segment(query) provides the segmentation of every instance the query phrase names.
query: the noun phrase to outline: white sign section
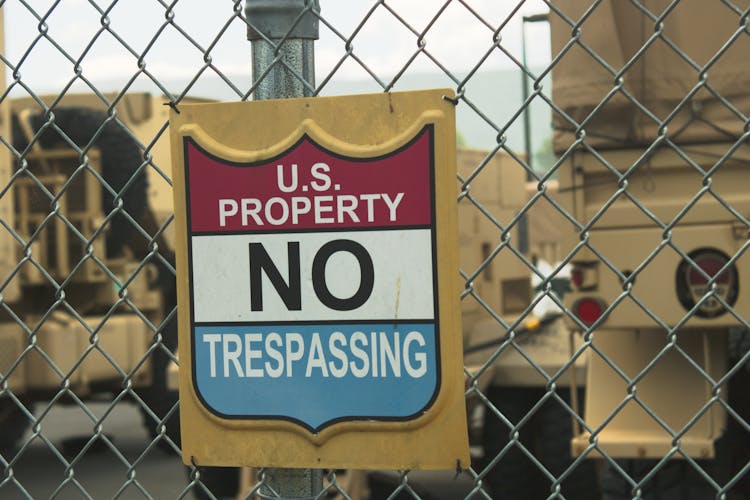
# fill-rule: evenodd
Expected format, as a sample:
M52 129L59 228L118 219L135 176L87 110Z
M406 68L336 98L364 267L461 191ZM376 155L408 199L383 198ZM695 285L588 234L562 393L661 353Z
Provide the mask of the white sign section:
M432 289L431 231L426 229L384 231L307 233L303 235L284 233L193 237L192 244L194 271L195 318L197 322L236 321L275 321L281 317L295 321L326 321L334 311L337 319L386 318L411 318L432 319L434 312L432 294L424 293L425 288ZM400 249L405 258L394 258L394 249ZM288 280L292 273L299 275L299 279ZM283 280L270 279L277 273Z
M406 145L386 155L373 158L350 158L325 149L306 136L280 156L257 163L234 163L209 154L191 137L184 138L187 199L193 376L196 391L206 408L223 418L291 420L315 432L334 423L349 420L410 420L423 413L434 401L440 384L435 219L433 128L427 125Z

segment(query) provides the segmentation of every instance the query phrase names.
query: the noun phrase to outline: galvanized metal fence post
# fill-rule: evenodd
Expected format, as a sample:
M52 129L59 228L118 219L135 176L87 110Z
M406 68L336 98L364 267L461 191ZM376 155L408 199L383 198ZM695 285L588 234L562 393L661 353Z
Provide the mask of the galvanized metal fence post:
M248 38L252 43L253 82L256 86L254 96L256 100L300 97L311 96L315 85L314 64L314 40L318 38L319 19L313 12L320 12L319 0L246 0L246 14L249 22L248 31Z
M252 60L254 96L257 100L312 96L315 85L314 64L314 40L318 39L319 23L317 15L320 11L319 0L246 0L246 15L249 22L248 37L252 45ZM264 471L264 481L259 493L262 498L300 499L316 497L322 491L323 471L316 469L295 469L269 468Z

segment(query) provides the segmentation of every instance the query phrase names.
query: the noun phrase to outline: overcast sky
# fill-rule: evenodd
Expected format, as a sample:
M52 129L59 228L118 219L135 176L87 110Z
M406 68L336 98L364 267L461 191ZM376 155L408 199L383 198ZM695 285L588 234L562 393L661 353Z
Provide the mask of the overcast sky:
M105 10L110 9L110 0L61 0L46 20L49 36L74 59L82 58L83 75L104 90L119 90L138 70L138 59L107 31L96 37L101 27L101 16L94 4ZM173 27L168 25L156 38L165 21L165 0L118 0L109 12L110 28L137 54L144 54L145 67L159 80L172 81L192 78L203 67L203 53ZM493 32L468 9L466 4L496 29L504 22L519 2L492 0L452 0L426 35L426 49L451 71L459 74L471 70L493 45ZM5 16L6 56L11 65L18 66L22 80L36 92L59 92L74 76L74 65L47 40L41 39L24 59L25 54L39 35L39 21L26 5L42 18L55 2L51 0L7 0L1 5ZM417 49L417 38L380 4L353 41L354 53L386 83L407 63ZM179 0L174 9L174 21L204 49L210 46L233 15L232 0ZM211 50L212 62L242 88L250 79L250 45L246 38L246 25L235 18ZM321 0L322 16L340 33L348 38L376 3L371 0ZM423 30L446 3L442 0L388 0L386 4L418 31ZM344 41L322 24L321 36L316 45L316 71L320 82L345 55ZM547 11L541 0L527 0L501 31L503 46L520 59L521 53L521 16ZM549 61L549 32L546 24L527 25L528 56L531 66ZM335 80L360 80L372 78L351 57L336 71ZM496 49L482 64L482 71L514 67L513 61ZM409 68L409 74L441 71L426 56L420 55Z

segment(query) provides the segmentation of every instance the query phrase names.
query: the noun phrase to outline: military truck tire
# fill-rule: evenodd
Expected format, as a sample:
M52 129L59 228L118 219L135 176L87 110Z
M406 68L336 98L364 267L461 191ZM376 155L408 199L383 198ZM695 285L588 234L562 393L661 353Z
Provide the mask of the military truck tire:
M164 326L161 332L163 348L156 349L152 355L152 385L144 391L143 398L151 410L162 420L168 415L165 425L164 433L180 448L181 446L179 407L169 415L169 413L179 399L177 391L169 388L167 384L167 371L171 358L164 348L175 354L177 348L177 320L175 314ZM163 265L159 265L158 286L161 293L164 315L168 316L177 305L175 276ZM160 434L160 425L141 407L143 422L152 439L157 438ZM174 449L166 440L161 439L158 444L159 448L169 453L173 453Z
M750 348L750 332L745 331L741 333L741 344L737 349L732 349L730 336L730 367L744 362L744 366L736 372L729 382L728 403L738 417L727 415L727 426L723 436L716 443L715 447L716 455L720 462L719 469L720 484L725 484L734 480L737 475L741 476L728 492L727 499L730 500L750 498L750 474L742 473L750 459L750 434L745 423L750 421L750 399L746 390L750 385L750 361L744 357Z
M29 421L19 407L12 401L6 398L0 399L0 453L6 460L10 460L19 443L30 424Z
M128 184L128 188L122 193L123 209L136 221L140 221L144 214L147 204L147 178L144 171L133 177L144 161L142 150L133 138L120 124L113 120L107 121L108 115L102 111L85 108L70 107L54 109L54 123L80 148L86 147L93 139L94 145L101 149L101 176L117 194ZM106 234L107 258L119 255L130 240L137 234L128 218L120 213L110 219L110 229ZM47 127L39 137L39 144L45 149L70 146L67 140L53 127ZM21 152L27 147L27 140L20 127L16 117L14 117L14 147ZM110 214L115 207L113 196L107 188L103 187L102 208L105 215ZM47 122L42 113L30 117L32 129L36 132Z
M493 498L513 500L519 500L531 498L546 498L538 480L539 472L536 466L516 445L507 450L500 460L485 477L484 483L489 486ZM491 386L487 389L486 395L496 408L513 424L517 424L539 399L533 389ZM484 451L484 463L489 464L510 443L510 428L498 417L488 410L486 414L482 434L482 444ZM530 426L526 425L519 430L519 441L526 443L533 441L533 434Z
M192 488L196 500L206 500L218 498L233 498L238 496L241 482L240 474L241 469L236 467L200 467L200 481L203 487L196 485ZM186 473L189 479L192 479L192 470L186 467ZM210 495L205 492L204 487L210 491Z
M556 401L549 398L519 430L518 439L535 458L552 474L558 477L569 468L572 462L570 442L572 437L571 415ZM518 446L512 446L488 474L485 479L491 490L494 498L511 499L546 498L552 494L550 480ZM544 396L546 391L537 387L490 387L485 395L511 423L519 423ZM561 484L562 497L579 500L600 499L600 489L594 461L585 459L576 466ZM495 416L489 413L485 418L482 441L485 453L485 462L489 462L509 444L510 428ZM559 394L566 403L569 398L567 389L562 389Z
M157 388L148 388L144 399L150 410L159 418L158 423L143 407L139 407L142 417L144 426L151 440L159 439L157 446L160 449L169 454L175 454L176 450L161 434L161 426L163 421L164 427L164 435L171 440L179 449L181 445L179 413L179 408L172 413L166 420L164 420L171 410L178 399L177 391L166 391L162 392Z
M553 399L549 399L539 410L537 418L538 438L540 454L543 463L552 474L559 478L571 465L575 457L571 457L571 441L573 434L571 414L560 403ZM599 480L596 469L596 462L591 459L584 459L578 463L561 484L561 493L565 498L580 500L597 500L601 498ZM569 390L566 388L559 391L561 398L570 405ZM583 401L584 395L583 390L579 390L578 400Z
M641 499L646 500L700 500L716 497L716 492L713 488L690 463L684 460L675 459L666 463L641 489ZM608 464L602 477L603 500L621 500L633 498L631 484L612 466ZM618 465L632 478L636 481L642 480L657 464L659 460L633 459L617 460ZM697 461L701 467L709 467L712 465L704 461Z

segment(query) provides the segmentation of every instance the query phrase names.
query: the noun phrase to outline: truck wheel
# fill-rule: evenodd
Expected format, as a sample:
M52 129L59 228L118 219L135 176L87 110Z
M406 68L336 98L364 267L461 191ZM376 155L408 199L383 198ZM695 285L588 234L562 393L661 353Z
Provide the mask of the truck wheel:
M174 454L175 450L167 440L161 437L161 426L163 421L164 427L164 433L179 449L181 446L180 429L179 408L164 420L178 400L178 395L176 391L162 391L155 387L149 387L143 397L143 399L151 411L158 417L159 421L154 420L148 412L143 407L139 407L142 417L144 426L151 440L160 439L157 444L158 448L169 454Z
M99 148L101 156L101 176L117 194L128 184L127 190L122 195L123 209L136 221L141 221L147 204L147 178L145 172L140 172L137 176L133 177L144 161L144 156L136 141L117 121L106 121L108 116L105 112L88 108L70 107L54 109L55 124L71 140L79 147L86 147L94 138L94 145ZM110 220L110 229L106 235L107 257L118 256L130 240L137 234L127 217L119 213ZM38 141L43 149L61 147L70 148L69 142L55 129L49 126L41 135ZM18 151L22 151L27 147L28 141L14 116L14 146ZM106 216L116 207L111 193L103 187L102 210ZM32 128L36 133L46 121L43 114L37 114L30 118Z
M646 500L699 500L716 497L716 492L713 488L691 464L684 460L677 459L667 462L641 489L641 499ZM603 500L621 500L633 498L631 485L613 466L609 465L605 469L602 481L603 493ZM657 464L659 460L631 459L617 460L618 465L636 482L642 480ZM714 476L711 470L711 464L705 461L697 461L709 475Z
M741 473L750 459L750 432L747 428L747 422L750 422L750 399L746 390L750 385L750 361L744 360L744 356L750 349L750 331L744 328L739 329L730 329L730 367L744 361L744 365L729 381L728 403L740 419L728 414L727 429L716 445L716 457L724 457L724 463L719 467L722 474L720 484L725 484L735 479L735 476L740 475L739 479L733 487L729 490L727 498L731 500L742 498L750 498L750 472Z
M162 347L155 350L151 356L152 372L152 385L143 392L143 399L152 411L162 420L171 410L178 399L178 392L167 387L167 369L171 361L170 357ZM164 315L167 316L176 306L176 284L174 275L164 266L160 264L158 268L158 286L161 293ZM173 353L177 351L177 320L175 315L170 321L166 323L161 333L163 346ZM165 433L179 448L181 445L179 407L165 422ZM151 417L145 409L141 408L144 424L152 439L158 437L160 424ZM169 443L162 439L159 443L160 448L168 452L175 451Z
M520 430L519 441L551 474L558 477L570 467L573 461L571 454L572 422L570 414L556 400L547 400L532 416ZM552 494L549 479L519 447L515 446L505 454L503 458L485 478L495 498L512 499L547 498ZM546 391L541 388L493 387L488 390L487 395L491 402L514 424L522 420L544 395ZM576 467L561 484L562 497L584 500L601 498L594 460L583 460ZM486 462L491 461L509 442L509 428L492 413L487 413L482 435ZM560 394L564 401L568 401L567 389L561 389Z
M12 401L6 398L0 399L0 453L6 460L10 460L17 447L19 442L30 425L30 422L18 406Z
M571 454L571 440L573 436L572 425L572 418L569 412L556 400L550 399L539 409L537 418L539 451L539 458L552 474L558 477L570 467L574 460ZM575 467L561 484L561 493L565 498L585 500L599 500L601 496L595 461L591 459L584 459ZM565 388L559 392L563 400L569 405L569 390ZM581 388L578 395L578 401L584 401L584 392Z
M544 498L548 496L541 487L540 472L536 466L518 446L513 446L507 450L501 459L487 474L484 481L490 487L493 498L512 500L520 500L534 498ZM489 400L512 424L516 424L534 407L542 392L532 388L490 387L485 394ZM488 464L510 443L510 428L493 412L488 409L482 431L482 443L484 450L484 462ZM530 444L534 441L533 429L529 422L519 430L519 441L533 453L534 451Z
M197 500L205 500L217 498L233 498L238 496L240 487L240 473L241 469L237 467L200 467L200 481L203 487L197 485L193 487L193 494ZM192 470L186 467L186 472L188 479L192 479ZM211 495L205 492L203 486L210 491Z

